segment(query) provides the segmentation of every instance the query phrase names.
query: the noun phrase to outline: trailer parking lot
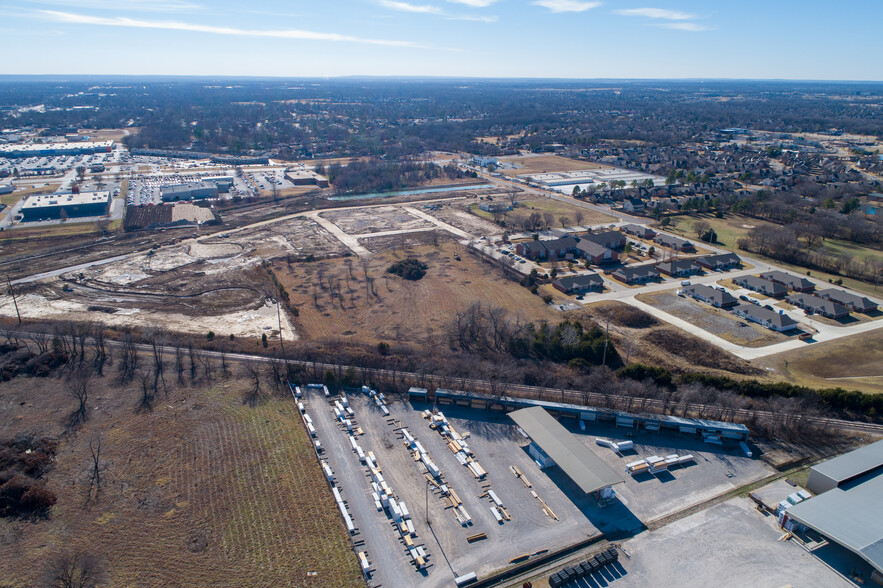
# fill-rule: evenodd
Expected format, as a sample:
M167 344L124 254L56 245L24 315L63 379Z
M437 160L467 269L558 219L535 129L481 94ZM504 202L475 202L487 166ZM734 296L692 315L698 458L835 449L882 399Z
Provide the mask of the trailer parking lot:
M426 569L418 570L409 554L409 550L386 511L378 511L372 493L371 474L352 447L347 430L334 415L334 396L326 400L321 390L304 390L303 400L323 449L320 459L327 461L354 525L355 551L365 551L370 563L369 585L393 586L408 582L429 586L450 586L454 578L474 571L480 578L518 561L601 535L581 510L547 477L540 474L530 457L517 445L520 438L511 422L454 419L462 434L468 433L468 445L487 474L480 480L457 460L440 434L429 426L421 411L400 400L389 404L387 418L369 397L358 393L346 396L355 417L350 419L358 443L365 453L372 451L384 479L399 500L406 502L416 534L412 541L428 555ZM439 479L427 474L427 467L416 461L403 432L404 427L441 471ZM443 497L442 484L458 498L472 522L464 526L458 522L449 498ZM487 490L499 500L510 519L498 522L490 507L497 507ZM509 469L512 464L521 470L531 487Z

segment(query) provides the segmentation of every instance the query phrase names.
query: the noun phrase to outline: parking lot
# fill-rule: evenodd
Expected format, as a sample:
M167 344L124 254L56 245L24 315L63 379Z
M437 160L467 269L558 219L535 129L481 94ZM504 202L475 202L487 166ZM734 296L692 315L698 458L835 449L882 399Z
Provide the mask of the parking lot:
M371 398L361 393L347 394L355 440L366 454L372 452L378 468L398 500L406 502L416 534L412 542L426 552L428 568L419 571L389 514L376 508L370 470L353 449L346 427L334 417L334 396L326 400L320 390L304 391L304 401L323 447L321 458L329 464L354 524L356 551L366 551L371 565L370 585L401 585L404 580L430 586L450 585L454 577L474 571L480 579L519 561L601 536L614 540L626 540L644 531L646 524L773 473L763 462L737 454L739 449L710 446L692 438L590 424L584 432L572 422L566 426L625 479L615 487L619 500L602 509L593 497L582 494L573 482L556 466L541 472L526 451L528 442L507 415L497 412L451 406L442 407L446 422L462 436L486 475L479 477L462 464L438 429L431 428L425 412L433 406L386 398L389 416L384 416ZM695 462L660 474L631 477L625 473L625 464L643 457L673 453L694 455ZM595 444L596 437L634 441L634 449L623 455ZM408 440L412 437L441 472L438 478L431 476ZM441 484L459 500L459 507L454 509ZM466 512L471 522L461 525L456 517ZM503 507L494 513L495 497ZM471 542L467 538L476 535L482 538Z
M830 588L854 585L819 559L792 541L778 541L782 533L771 516L764 517L749 499L739 497L670 524L658 530L646 533L625 542L623 546L630 558L619 558L625 572L620 577L605 583L584 580L567 585L596 588L608 584L615 588L645 588L649 586L713 586L724 588L797 586L803 588Z
M600 535L598 530L552 479L541 474L518 442L524 440L503 414L499 419L475 420L451 418L450 422L468 437L468 444L487 475L480 480L459 463L441 435L431 428L419 409L399 400L389 403L390 416L386 418L369 398L361 394L348 394L348 402L354 413L352 424L363 432L355 436L365 453L371 450L386 482L400 501L406 502L417 535L413 540L415 546L422 546L427 554L428 567L421 571L416 568L390 517L383 511L378 512L373 498L370 472L353 450L345 427L335 420L333 404L318 390L304 391L305 407L312 419L324 449L322 457L332 469L357 531L353 537L357 551L366 551L371 565L370 585L394 586L417 581L426 586L450 586L454 577L474 571L481 577L508 565L511 560L559 548ZM425 466L413 456L404 438L403 427L418 441L441 471L440 478L427 481ZM441 483L456 494L472 523L461 526L448 498L442 498ZM510 518L498 523L490 508L495 504L486 492L492 488ZM528 480L530 488L508 468L514 464ZM483 533L485 537L470 543L466 537ZM558 520L544 513L544 503ZM474 411L476 416L484 416L484 412Z

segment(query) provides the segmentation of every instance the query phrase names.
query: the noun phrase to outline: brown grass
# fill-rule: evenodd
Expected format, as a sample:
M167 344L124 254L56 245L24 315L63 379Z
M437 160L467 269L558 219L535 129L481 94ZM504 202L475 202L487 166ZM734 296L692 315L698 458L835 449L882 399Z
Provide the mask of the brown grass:
M62 438L56 464L46 477L47 484L59 497L49 519L30 524L6 520L0 522L0 549L4 580L14 585L38 585L47 561L65 550L83 549L101 558L107 570L109 585L126 586L250 585L255 586L337 586L358 584L359 574L349 540L291 398L284 395L251 409L241 404L241 392L246 383L236 378L211 385L176 389L158 400L152 412L136 413L134 409L139 394L134 385L118 386L111 377L92 382L88 420L75 435L61 436L61 420L72 408L72 400L65 395L65 381L52 379L37 381L21 378L0 385L6 404L0 420L0 434L7 437L26 430ZM89 501L89 438L100 433L102 440L102 490L97 500Z
M476 301L503 307L514 315L519 314L528 319L553 320L557 315L546 306L539 297L505 277L501 269L475 256L456 243L444 242L438 246L407 243L406 250L387 248L370 259L368 274L373 278L377 296L368 296L361 262L354 257L293 264L290 268L282 260L273 265L277 275L291 295L291 303L300 310L296 321L301 335L306 339L327 340L339 338L371 344L381 341L429 346L445 345L448 326L456 313ZM426 276L417 282L404 280L385 272L392 263L408 256L417 256L429 266ZM329 280L336 285L339 280L343 303L336 295L333 300L327 289ZM351 278L347 265L350 260L353 269ZM459 251L460 261L454 259Z
M876 330L826 342L808 344L803 348L775 355L758 361L759 364L769 367L781 378L794 383L820 388L833 388L840 387L850 390L858 390L870 393L883 393L883 331Z
M714 346L675 328L665 327L650 330L642 339L674 355L681 357L693 366L699 366L743 374L754 374L760 372L748 363Z

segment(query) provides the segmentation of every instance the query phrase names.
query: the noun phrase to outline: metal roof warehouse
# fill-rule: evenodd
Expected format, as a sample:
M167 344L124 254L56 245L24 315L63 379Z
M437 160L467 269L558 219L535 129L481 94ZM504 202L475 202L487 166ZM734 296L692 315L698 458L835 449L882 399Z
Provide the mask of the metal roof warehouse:
M435 402L440 405L453 405L483 409L488 408L510 412L518 409L536 406L542 407L558 418L573 418L588 421L616 422L617 426L642 428L649 431L665 431L696 435L715 434L727 439L738 441L747 441L749 437L749 429L742 424L655 414L635 414L601 409L580 405L506 396L494 397L488 395L438 388L433 394ZM412 387L408 392L409 400L430 401L428 389Z
M615 484L624 482L621 476L615 472L585 445L564 428L559 422L541 407L533 407L514 411L509 415L542 451L547 455L587 494L593 493Z

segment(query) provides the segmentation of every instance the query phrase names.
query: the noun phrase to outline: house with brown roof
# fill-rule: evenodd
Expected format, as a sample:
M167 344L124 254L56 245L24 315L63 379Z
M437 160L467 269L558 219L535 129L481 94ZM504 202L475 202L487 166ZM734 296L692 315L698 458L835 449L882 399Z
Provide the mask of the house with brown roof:
M581 239L577 244L576 249L576 253L580 256L588 260L593 264L599 265L616 261L618 258L618 253L607 247L587 239Z

